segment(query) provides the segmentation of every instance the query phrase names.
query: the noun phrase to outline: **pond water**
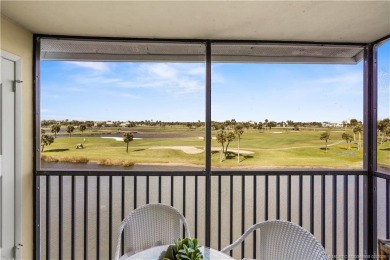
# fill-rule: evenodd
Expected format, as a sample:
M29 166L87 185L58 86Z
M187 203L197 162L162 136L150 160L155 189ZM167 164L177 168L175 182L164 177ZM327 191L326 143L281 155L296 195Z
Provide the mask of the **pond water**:
M127 171L190 171L188 170L195 171L202 171L203 167L180 166L180 165L175 166L155 165L142 165L136 164L133 166L128 167L120 166L110 166L100 165L94 162L82 163L57 162L51 162L41 161L41 169L44 170L95 170L110 171L114 170Z

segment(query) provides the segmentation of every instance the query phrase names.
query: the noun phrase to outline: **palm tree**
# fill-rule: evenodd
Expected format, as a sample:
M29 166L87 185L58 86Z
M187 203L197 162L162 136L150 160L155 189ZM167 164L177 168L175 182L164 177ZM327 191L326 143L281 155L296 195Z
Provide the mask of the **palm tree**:
M347 133L343 133L342 135L342 139L346 140L348 147L347 149L350 150L350 143L351 143L353 139L352 135Z
M354 128L358 125L359 125L359 121L356 119L351 119L350 121L350 125ZM353 140L355 141L356 140L356 136L354 131L353 134L354 132Z
M126 144L126 151L128 154L128 148L129 142L133 141L133 134L129 132L127 132L123 134L124 140L124 141Z
M71 136L71 135L74 130L75 129L73 125L68 125L67 127L67 131L66 129L67 133L69 133L70 138Z
M320 138L320 140L325 140L326 144L326 148L325 150L327 153L328 148L327 147L327 143L330 138L330 133L328 132L323 132L325 133L321 133Z
M361 134L363 130L362 125L358 124L360 125L355 126L353 129L354 134L358 133L358 151L360 150L361 144Z
M222 147L220 161L224 160L226 157L226 152L227 154L229 144L235 139L235 134L232 132L227 132L223 129L221 129L217 134L217 142L220 143L221 143L221 149ZM226 147L225 145L226 142Z
M86 125L85 124L81 124L79 127L79 128L82 133L83 135L83 133L86 129Z
M45 151L44 150L44 147L49 145L54 142L54 140L53 136L45 134L44 133L41 137L41 152Z
M226 137L227 142L226 145L225 154L227 153L229 144L235 139L235 134L232 132L228 132L227 136Z
M235 124L235 128L234 131L238 138L238 163L240 163L240 140L241 136L243 133L244 132L243 125L239 124L238 124L236 126Z
M218 131L216 138L217 138L217 142L221 144L221 149L222 149L220 153L220 162L221 162L225 159L224 157L225 153L224 149L224 145L226 141L226 135L224 129L222 129Z
M52 134L53 132L55 137L53 138L56 138L56 134L60 131L61 125L59 124L54 124L55 125L52 125L51 130Z
M386 131L389 128L390 124L390 120L389 118L385 118L385 119L378 121L377 126L378 132L379 130L379 135L381 138L380 144L383 144L384 139Z

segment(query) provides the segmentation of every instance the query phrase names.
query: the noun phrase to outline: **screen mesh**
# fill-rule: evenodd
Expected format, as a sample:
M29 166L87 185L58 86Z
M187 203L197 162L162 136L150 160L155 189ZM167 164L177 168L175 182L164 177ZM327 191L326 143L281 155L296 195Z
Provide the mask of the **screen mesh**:
M70 39L41 39L41 60L82 60L105 61L166 61L195 62L205 60L205 43L179 42L162 42L121 41ZM214 62L249 62L270 63L274 62L279 63L328 63L355 64L361 60L363 56L363 47L357 46L319 45L295 44L253 44L231 43L216 43L212 45L212 58Z

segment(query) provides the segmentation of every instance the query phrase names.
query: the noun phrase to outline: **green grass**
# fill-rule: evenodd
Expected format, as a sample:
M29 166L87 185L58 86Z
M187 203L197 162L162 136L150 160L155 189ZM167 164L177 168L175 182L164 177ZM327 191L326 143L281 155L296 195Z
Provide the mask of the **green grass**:
M377 151L377 155L378 165L383 167L390 168L390 142L386 142L382 144L378 143Z
M276 168L281 167L304 168L362 169L363 148L357 151L357 144L352 142L351 149L347 150L347 144L341 138L342 132L332 132L328 144L328 152L325 151L325 142L320 139L321 130L286 131L278 128L262 132L251 129L245 131L240 142L240 149L251 152L253 154L240 154L241 163L237 163L237 153L231 153L226 160L220 163L220 155L218 151L212 151L212 166L219 168ZM126 154L126 144L122 141L117 141L113 139L87 136L97 129L90 129L84 132L85 138L74 134L71 138L67 137L56 138L54 143L46 148L42 154L56 158L72 157L84 157L91 161L98 162L105 159L138 163L154 163L159 164L172 163L204 166L205 160L205 153L189 154L180 150L168 149L149 149L154 147L169 146L189 146L204 149L205 141L198 138L204 136L204 129L191 130L186 127L167 127L163 128L157 127L146 127L132 128L127 130L159 135L176 133L180 137L174 138L154 138L136 139L129 143L129 152ZM378 161L388 165L390 161L390 143L384 143L378 151ZM220 149L220 145L214 138L211 145L216 150ZM237 138L229 145L229 149L237 149ZM119 129L99 129L99 131L110 131L115 134ZM82 143L86 149L75 149L76 145ZM212 131L214 137L217 131ZM193 138L194 134L198 136Z
M98 161L104 159L127 160L131 160L135 163L183 163L200 164L204 159L204 154L187 154L183 152L171 149L163 150L153 150L148 148L154 146L180 146L197 145L203 148L203 142L195 140L194 138L189 138L190 140L183 138L178 140L176 139L136 139L129 143L129 152L126 154L126 144L121 141L117 141L113 139L94 137L86 137L86 143L82 137L73 137L69 138L65 137L63 138L57 138L53 144L46 148L42 154L61 158L64 156L82 156L86 157L91 161ZM76 145L82 143L86 149L75 149Z

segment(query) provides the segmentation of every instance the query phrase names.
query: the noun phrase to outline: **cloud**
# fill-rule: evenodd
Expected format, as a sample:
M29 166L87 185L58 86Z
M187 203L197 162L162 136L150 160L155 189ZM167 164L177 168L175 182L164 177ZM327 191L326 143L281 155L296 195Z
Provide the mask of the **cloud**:
M116 98L120 98L133 99L143 99L140 96L128 93L121 91L104 91L103 94L107 96L108 95L110 95Z
M162 79L170 79L170 80L174 79L178 77L178 70L172 66L169 65L164 63L157 63L159 64L154 64L148 65L150 64L145 64L141 65L141 70L145 71L146 73L152 75L150 76L158 77Z
M201 67L196 64L182 64L153 63L149 64L141 64L138 68L134 77L128 80L118 83L119 86L125 88L146 88L157 89L171 93L181 94L199 92L204 91L205 81L205 75L200 73Z
M42 98L45 99L58 99L62 98L62 96L58 94L53 94L45 92L42 92L41 95Z
M70 88L65 88L65 91L72 92L84 92L88 91L84 88L80 87L68 87Z
M172 63L150 63L132 64L131 67L116 66L114 70L111 66L110 69L107 64L102 62L68 62L66 63L85 68L93 69L90 71L85 71L81 70L77 75L73 75L70 79L73 85L83 86L82 90L74 87L68 88L68 91L78 92L85 91L86 87L95 89L100 88L139 88L156 89L170 93L181 94L199 92L205 91L205 66L202 64L184 63L186 64Z
M205 66L200 66L193 68L189 70L188 69L188 74L192 75L201 76L205 77L206 71Z
M94 71L101 72L105 72L109 71L109 67L107 63L101 62L82 62L70 61L66 61L67 64L73 65L79 67L90 69Z
M378 83L385 86L387 85L388 87L390 84L390 73L387 71L381 70L379 71L378 72Z
M363 81L363 74L360 72L356 72L358 73L350 73L339 76L333 77L327 77L321 78L317 80L314 80L313 83L322 84L331 84L348 85L352 85L361 84Z
M99 86L103 86L107 87L105 85L111 84L115 85L116 84L124 81L125 80L119 77L115 77L108 75L97 75L81 74L73 77L72 79L76 85L89 86L95 88Z

